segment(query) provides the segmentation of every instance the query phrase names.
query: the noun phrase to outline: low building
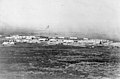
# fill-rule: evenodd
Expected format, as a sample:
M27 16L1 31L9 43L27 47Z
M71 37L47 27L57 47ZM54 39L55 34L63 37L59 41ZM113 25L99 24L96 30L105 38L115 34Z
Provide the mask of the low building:
M16 43L12 42L3 42L2 45L7 46L14 45Z
M12 39L12 37L5 37L5 39Z
M26 39L23 39L22 42L24 43L28 43L30 41Z
M41 43L39 40L35 39L31 40L30 40L26 43Z
M79 38L75 37L70 37L71 40L77 40Z
M1 38L3 36L1 35L0 35Z
M73 41L75 40L63 40L63 45L70 45L75 42Z
M88 40L88 38L83 38L83 40Z
M42 42L44 42L48 40L45 38L39 38L38 40Z
M58 39L49 39L49 41L47 41L47 44L50 45L55 45L59 44L57 40Z
M63 40L63 43L70 43L74 42L74 40Z
M65 37L56 37L59 39L65 39Z
M110 46L116 47L120 47L120 42L114 42L116 43L111 43Z
M19 43L23 41L19 39L16 39L18 40L14 40Z

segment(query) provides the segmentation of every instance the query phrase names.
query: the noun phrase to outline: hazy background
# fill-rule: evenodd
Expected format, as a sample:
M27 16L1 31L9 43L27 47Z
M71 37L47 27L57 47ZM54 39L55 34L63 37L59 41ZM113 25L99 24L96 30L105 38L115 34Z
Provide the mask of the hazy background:
M44 28L45 29L48 24L50 27L47 31L57 33L62 33L66 34L71 35L71 33L84 36L85 35L92 38L93 37L98 38L114 38L120 40L120 0L0 0L0 32L8 33L11 32L23 32L30 31L32 32L42 30L41 32L45 32Z

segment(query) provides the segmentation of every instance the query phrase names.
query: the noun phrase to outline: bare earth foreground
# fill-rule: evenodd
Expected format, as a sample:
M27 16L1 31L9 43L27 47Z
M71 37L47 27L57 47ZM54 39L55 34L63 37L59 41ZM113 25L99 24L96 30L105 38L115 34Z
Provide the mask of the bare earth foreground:
M120 79L119 77L120 75L119 63L120 55L120 49L118 48L101 47L89 48L85 48L66 46L59 46L61 45L55 46L41 46L37 44L17 44L19 45L11 46L1 46L0 49L0 79Z

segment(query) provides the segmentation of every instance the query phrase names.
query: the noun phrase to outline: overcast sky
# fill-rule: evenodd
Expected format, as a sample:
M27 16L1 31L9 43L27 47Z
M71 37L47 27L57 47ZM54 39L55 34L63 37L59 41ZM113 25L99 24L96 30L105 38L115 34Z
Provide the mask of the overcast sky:
M102 33L107 34L112 37L115 36L116 36L120 37L120 14L120 0L0 0L0 26L1 28L5 27L10 29L11 28L15 30L18 30L18 28L40 29L44 29L47 25L50 25L50 30L57 32L74 32L91 33Z

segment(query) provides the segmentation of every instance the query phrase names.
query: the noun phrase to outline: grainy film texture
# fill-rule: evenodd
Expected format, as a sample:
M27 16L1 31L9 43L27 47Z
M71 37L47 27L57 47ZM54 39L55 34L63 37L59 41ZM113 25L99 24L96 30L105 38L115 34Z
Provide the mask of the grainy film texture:
M120 0L0 0L0 79L120 79L120 21Z

